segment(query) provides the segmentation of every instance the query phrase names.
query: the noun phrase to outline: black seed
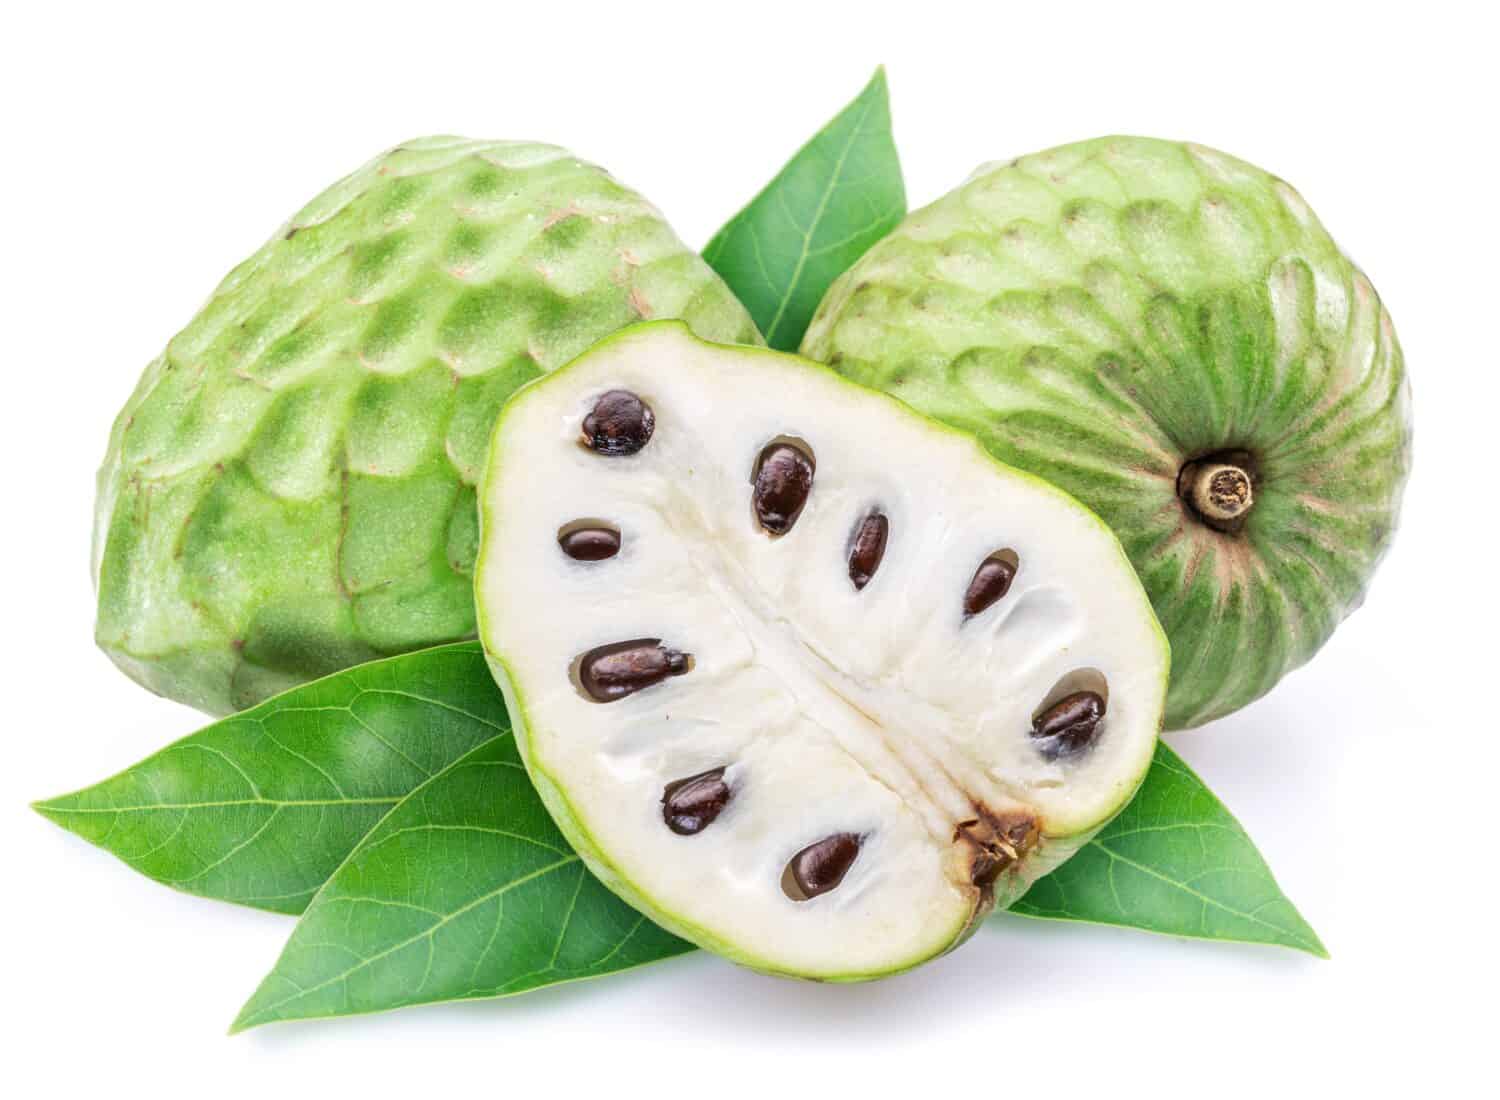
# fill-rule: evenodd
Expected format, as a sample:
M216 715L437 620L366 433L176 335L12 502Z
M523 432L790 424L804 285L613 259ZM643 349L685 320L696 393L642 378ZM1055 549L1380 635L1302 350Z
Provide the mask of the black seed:
M579 681L585 692L595 701L611 702L653 685L669 677L685 674L691 668L689 655L662 646L659 639L648 638L625 641L598 647L584 654L578 665Z
M753 479L753 504L758 521L765 530L774 535L783 535L793 527L810 494L815 468L808 455L792 444L782 442L768 445L760 454Z
M963 608L965 616L974 616L984 611L1006 595L1017 572L1018 564L1012 552L1001 551L987 557L978 567L964 595Z
M621 544L620 532L604 527L582 527L569 530L559 536L559 544L564 553L572 559L590 562L604 560L615 556L619 551Z
M805 901L831 891L840 884L855 861L861 847L861 836L849 833L837 833L829 836L801 850L789 861L782 879L783 890L793 901Z
M597 453L613 456L631 455L641 450L651 438L654 428L654 415L650 407L633 393L623 390L611 390L599 397L593 408L585 417L582 424L583 442Z
M888 520L883 514L875 513L864 518L856 529L849 554L848 564L849 576L856 590L861 590L870 580L881 563L886 548L889 526Z
M669 829L680 835L694 835L718 818L731 796L730 789L723 779L725 768L721 767L668 783L663 790L662 803L664 820Z
M1039 751L1048 760L1077 756L1091 747L1097 737L1100 723L1105 714L1106 704L1100 695L1091 691L1079 691L1062 698L1033 719L1033 725L1030 736L1036 740Z

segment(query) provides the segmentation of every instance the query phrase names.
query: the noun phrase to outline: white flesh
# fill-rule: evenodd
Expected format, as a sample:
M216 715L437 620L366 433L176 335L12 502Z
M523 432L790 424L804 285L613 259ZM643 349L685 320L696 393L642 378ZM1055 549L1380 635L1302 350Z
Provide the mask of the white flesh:
M975 805L1036 815L1043 841L993 886L1002 905L1071 852L1126 803L1147 770L1159 725L1168 665L1167 648L1141 588L1111 533L1069 497L988 459L973 442L795 357L701 343L676 324L633 328L520 393L503 414L482 492L482 556L476 578L482 636L510 705L528 763L562 828L604 879L673 930L758 968L815 977L860 978L908 967L953 945L990 904L953 841L955 825L976 816ZM577 657L596 646L647 637L693 655L692 671L611 703L587 699L569 673ZM1047 762L1030 734L1034 714L1066 674L1093 669L1107 682L1107 714L1094 747L1075 759ZM751 476L761 448L781 436L806 441L816 460L812 495L786 536L770 538L753 516ZM633 391L655 411L655 434L637 455L605 457L580 444L580 423L599 394L615 388ZM863 835L862 850L840 886L809 901L792 901L779 885L788 859L805 846L838 831ZM664 826L660 802L665 783L721 766L734 793L724 812L699 834L681 837ZM962 596L981 560L1008 547L1021 562L1009 594L966 622ZM860 591L848 579L848 545L858 521L877 507L890 521L887 550L872 580ZM593 563L572 561L558 548L558 529L581 518L609 521L623 536L619 556Z

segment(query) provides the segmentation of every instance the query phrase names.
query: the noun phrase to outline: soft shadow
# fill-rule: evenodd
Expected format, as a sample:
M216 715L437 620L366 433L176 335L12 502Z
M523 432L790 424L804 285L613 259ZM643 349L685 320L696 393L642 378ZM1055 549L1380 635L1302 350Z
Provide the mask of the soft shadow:
M569 1027L583 1034L607 1018L617 1038L636 1031L643 1016L649 1017L649 1031L708 1041L752 1037L774 1043L859 1046L874 1041L904 1042L953 1028L981 1013L999 1027L1030 1020L1053 1003L1075 1003L1078 995L1135 988L1165 995L1204 991L1200 980L1176 981L1173 976L1206 971L1221 981L1237 972L1248 979L1293 982L1327 964L1298 953L1254 945L1186 940L1102 926L1001 916L989 920L959 951L909 972L875 982L839 985L803 982L758 975L701 951L629 972L500 999L424 1006L375 1015L273 1025L250 1032L242 1038L270 1051L294 1049L308 1042L370 1036L397 1039L436 1031L457 1037L494 1035L508 1021L534 1027Z

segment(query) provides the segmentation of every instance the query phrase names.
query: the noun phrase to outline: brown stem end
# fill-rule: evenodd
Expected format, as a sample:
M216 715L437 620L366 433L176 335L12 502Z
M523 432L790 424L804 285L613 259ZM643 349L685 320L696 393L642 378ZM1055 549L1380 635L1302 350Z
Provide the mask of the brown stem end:
M1188 501L1199 514L1208 520L1227 523L1242 519L1253 505L1253 485L1248 473L1237 465L1210 462L1198 465L1192 472L1186 494Z

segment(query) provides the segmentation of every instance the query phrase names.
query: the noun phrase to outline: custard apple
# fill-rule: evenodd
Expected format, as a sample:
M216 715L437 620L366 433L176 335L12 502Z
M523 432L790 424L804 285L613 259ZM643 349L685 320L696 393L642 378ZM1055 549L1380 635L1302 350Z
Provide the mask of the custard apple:
M555 146L439 137L412 141L378 157L313 200L262 248L228 275L201 311L148 368L115 424L99 479L94 546L98 642L121 669L152 690L214 714L237 710L310 678L371 658L473 635L472 572L476 541L475 485L495 413L517 386L571 359L602 336L641 318L675 317L720 340L759 342L753 324L732 294L642 197Z
M913 966L959 944L992 907L1009 905L1038 877L1065 860L1132 798L1151 761L1164 705L1170 653L1145 593L1112 533L1060 490L996 462L969 438L794 355L699 341L679 322L639 325L602 341L578 360L516 393L501 414L480 488L481 532L475 587L481 640L506 700L525 765L559 827L595 873L630 903L676 934L760 971L829 980L874 978Z
M1312 656L1360 599L1392 537L1412 455L1408 387L1401 350L1389 316L1371 284L1334 243L1297 191L1263 170L1201 146L1113 136L983 167L966 184L909 217L832 285L805 335L802 352L977 437L995 456L1067 489L1113 527L1134 563L1171 642L1174 659L1167 726L1193 727L1246 705Z

